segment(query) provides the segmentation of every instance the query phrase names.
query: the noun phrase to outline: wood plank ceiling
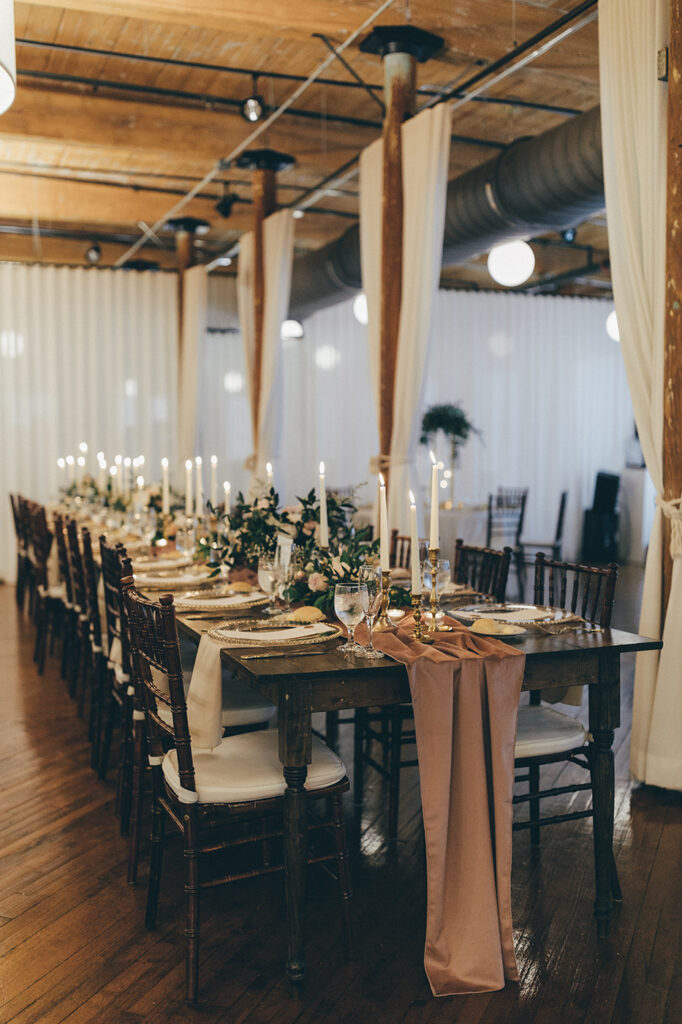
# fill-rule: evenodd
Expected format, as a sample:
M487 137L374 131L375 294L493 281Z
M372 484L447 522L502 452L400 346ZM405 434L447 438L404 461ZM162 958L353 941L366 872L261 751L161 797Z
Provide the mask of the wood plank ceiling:
M184 0L41 0L15 4L18 86L15 104L0 119L0 259L85 264L85 250L96 240L102 249L102 265L111 265L141 233L140 223L152 224L253 130L241 116L240 103L252 92L253 76L268 107L278 107L329 52L316 32L338 45L377 8L379 0L243 0L194 2ZM597 28L594 20L530 65L454 113L450 176L454 177L479 164L519 137L538 134L599 103ZM411 23L445 37L445 48L418 69L418 107L438 91L499 58L578 4L573 0L398 0L377 23ZM278 176L280 204L295 203L353 158L380 133L381 110L375 101L337 60L257 142L295 155L296 165ZM605 217L581 225L572 246L555 234L536 246L536 281L595 261L603 270L563 282L556 290L574 294L610 294ZM220 173L182 212L209 221L212 229L199 243L206 259L230 246L251 223L249 173L232 167ZM358 179L354 176L326 193L296 223L296 244L301 250L319 247L343 233L358 218ZM443 283L452 287L493 287L482 257L444 271ZM381 96L381 61L352 44L344 54L358 74ZM168 268L175 265L172 232L165 230L136 254ZM220 216L214 205L225 194L238 197L228 218Z

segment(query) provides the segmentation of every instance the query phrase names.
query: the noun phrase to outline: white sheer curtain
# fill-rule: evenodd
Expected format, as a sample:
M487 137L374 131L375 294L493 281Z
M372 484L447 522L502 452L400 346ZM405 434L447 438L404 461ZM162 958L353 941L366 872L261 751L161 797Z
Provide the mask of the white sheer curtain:
M253 466L254 478L263 478L265 463L276 461L280 448L281 390L278 386L281 348L280 331L288 310L292 268L294 226L291 210L281 210L266 218L263 225L264 277L265 288L262 349L260 373L260 397L254 429L254 454ZM238 295L240 320L245 349L245 364L253 403L254 385L253 285L253 265L254 255L253 234L249 233L241 238L238 278Z
M419 427L419 409L428 344L432 301L437 288L441 261L450 141L451 110L443 104L423 112L402 126L404 212L403 235L403 284L397 352L389 493L389 520L404 533L408 528L408 488L414 485L412 469ZM360 168L361 211L361 235L363 283L368 302L370 361L377 413L379 409L379 358L380 344L379 305L380 301L382 164L383 142L379 140L362 152Z
M567 557L579 552L583 510L591 505L595 475L600 470L619 472L624 464L625 446L632 434L633 414L620 347L607 336L604 323L612 305L601 300L494 293L439 292L434 302L423 399L418 414L438 402L460 402L483 436L471 438L463 450L455 475L455 502L480 503L499 485L529 486L526 535L538 537L553 536L561 490L569 489L564 552ZM304 322L305 338L287 344L284 361L283 490L287 500L314 485L318 460L325 459L330 486L348 487L368 481L368 457L377 451L377 428L366 330L354 318L351 301L317 312ZM420 447L416 455L424 499L427 493L427 451ZM360 502L372 503L376 491L374 479L360 493ZM449 464L445 448L438 454Z
M183 301L181 333L178 411L178 452L182 460L193 459L196 453L197 433L197 392L199 368L204 359L203 342L207 325L208 297L208 276L204 266L198 265L185 270L183 277Z
M96 471L95 453L102 449L110 462L115 454L146 456L145 475L158 480L162 456L176 461L177 315L177 284L175 274L0 264L0 435L4 449L0 463L0 578L14 578L15 552L8 492L18 491L41 502L55 496L60 482L56 459L71 454L78 455L78 444L84 440L89 446L89 470Z
M658 495L663 493L662 459L664 372L665 242L667 88L656 77L656 55L669 39L669 0L601 0L599 22L603 152L612 273L622 347L643 453ZM672 585L663 634L663 651L639 655L636 675L631 747L631 770L639 780L664 787L682 789L682 702L680 698L680 666L682 662L682 550L674 553ZM647 558L640 633L660 637L662 560L662 511L657 509Z

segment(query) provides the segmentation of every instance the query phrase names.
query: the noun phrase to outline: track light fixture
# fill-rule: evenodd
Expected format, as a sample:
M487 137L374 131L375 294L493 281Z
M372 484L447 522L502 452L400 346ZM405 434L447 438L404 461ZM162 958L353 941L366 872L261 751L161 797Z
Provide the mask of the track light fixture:
M85 259L88 264L95 265L101 261L102 257L102 252L99 243L95 241L85 252Z
M265 100L257 93L257 75L252 75L252 95L245 99L241 105L241 113L245 120L250 123L255 123L261 120L265 112Z
M240 197L235 194L224 192L220 199L216 203L214 208L222 218L226 219L230 217L234 204L240 201Z

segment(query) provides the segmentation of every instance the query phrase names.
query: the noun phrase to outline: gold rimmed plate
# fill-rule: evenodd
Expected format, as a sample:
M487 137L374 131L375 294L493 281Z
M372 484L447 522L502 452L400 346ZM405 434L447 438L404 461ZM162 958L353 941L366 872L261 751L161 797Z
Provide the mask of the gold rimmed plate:
M194 599L179 599L175 601L176 611L180 614L184 614L205 612L213 614L221 614L223 617L231 612L235 612L243 610L262 608L270 602L268 596L263 594L254 594L253 596L234 594L235 595L214 597L208 595Z
M271 630L263 629L263 620L258 620L258 625L251 630L243 624L238 627L233 623L221 624L208 630L208 636L217 641L234 646L284 647L289 646L296 647L305 645L325 643L343 634L341 627L330 623L313 623L296 627L273 625Z

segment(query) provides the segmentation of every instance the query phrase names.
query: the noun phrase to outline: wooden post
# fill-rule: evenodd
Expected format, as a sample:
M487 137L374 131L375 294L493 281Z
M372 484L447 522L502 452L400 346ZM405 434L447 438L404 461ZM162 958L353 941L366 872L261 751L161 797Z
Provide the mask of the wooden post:
M380 331L380 381L379 436L381 455L390 455L394 413L394 398L398 337L402 291L403 245L403 200L401 127L404 120L413 112L415 87L415 56L406 52L388 52L384 58L384 91L385 113L383 131L383 172ZM384 468L384 477L388 479L388 468Z
M259 411L260 401L265 289L263 227L265 218L276 209L276 185L275 170L271 167L254 167L252 174L252 191L254 215L254 266L253 299L254 359L251 405L254 451L257 451Z
M183 333L182 328L184 298L184 272L193 264L194 256L194 232L184 229L178 229L175 234L176 255L178 279L177 301L178 305L178 357L180 363L182 356Z
M682 0L670 0L670 38L668 68L668 136L667 169L666 258L666 296L665 319L663 461L664 498L669 501L682 497L682 206ZM672 569L670 550L671 521L665 516L663 535L663 590L662 625L665 619L670 592Z

